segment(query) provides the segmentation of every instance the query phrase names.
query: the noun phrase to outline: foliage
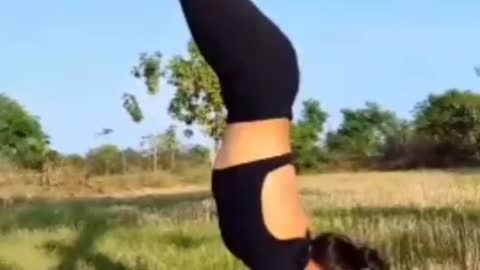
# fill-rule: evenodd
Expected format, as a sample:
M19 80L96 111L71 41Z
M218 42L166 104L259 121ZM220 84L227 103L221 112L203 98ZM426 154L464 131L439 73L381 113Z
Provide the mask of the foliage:
M146 170L150 167L148 163L148 160L142 152L138 150L136 150L132 148L128 148L122 151L123 162L125 162L125 166L127 171L136 171L140 170L141 171Z
M170 169L174 169L175 165L176 157L178 151L180 147L180 142L177 135L177 126L171 125L162 133L158 134L154 134L148 135L143 137L141 145L146 148L146 155L151 158L152 168L153 171L157 171L159 162L160 163L169 165L163 167ZM159 160L160 156L164 156L161 154L167 154L168 162L162 161Z
M428 139L434 146L435 153L431 154L453 157L458 161L466 161L473 158L478 160L480 153L478 148L480 145L480 95L469 91L461 91L457 89L451 89L444 93L439 95L432 94L425 100L416 105L415 112L415 127L417 132Z
M169 113L175 119L190 125L197 125L201 127L205 133L218 144L220 138L225 126L225 121L226 113L220 93L220 85L217 76L202 56L194 42L190 41L188 45L188 57L177 56L172 59L169 66L169 83L176 88L174 97L169 106Z
M343 121L337 131L327 134L327 145L329 150L341 153L355 158L376 157L380 156L383 152L384 147L389 139L392 139L396 134L395 132L402 129L402 121L397 118L394 113L383 109L376 103L366 101L365 108L357 109L344 109L341 111L343 115Z
M115 145L107 144L91 150L86 154L86 160L88 165L88 169L91 174L102 174L107 175L116 173L120 173L122 170L121 156L121 152L119 148Z
M146 85L147 91L150 95L156 95L160 90L160 79L166 74L163 70L162 63L162 53L157 51L151 55L147 53L141 53L139 59L139 63L133 67L131 74L136 78L143 81ZM124 93L122 97L123 102L123 106L134 122L138 123L142 121L144 117L141 107L135 95L128 93Z
M177 136L176 126L172 125L164 132L164 133L160 134L159 140L159 144L160 150L165 152L168 153L169 166L168 167L169 170L173 170L175 168L175 164L176 156L180 146L180 143Z
M190 148L187 153L192 159L201 162L207 162L209 161L210 153L210 149L202 145L197 144Z
M226 111L220 93L220 86L216 75L205 60L192 40L188 44L188 54L186 57L178 55L172 58L168 66L164 69L162 66L162 55L159 51L151 55L145 53L141 54L139 64L133 68L132 74L138 79L142 80L146 83L148 93L155 96L159 91L161 77L168 77L168 83L172 85L175 89L175 94L169 105L168 112L173 118L191 126L195 125L200 127L206 135L213 139L217 148L225 125ZM131 117L133 121L138 123L142 121L144 117L141 107L135 95L126 92L122 97L123 101L123 106ZM189 138L194 134L192 128L189 128L184 131L184 135Z
M144 118L144 116L141 108L138 102L136 97L133 95L128 93L124 93L122 98L123 100L123 106L134 122L137 123L141 122Z
M16 101L0 93L0 155L12 161L19 166L29 168L40 169L47 159L47 155L49 151L49 138L42 129L41 125L38 119L29 113Z
M65 165L83 169L86 165L86 162L84 157L78 154L71 154L69 155L64 155L62 159L63 159L64 166Z
M296 157L296 164L299 169L305 169L309 170L317 168L324 157L322 155L322 151L319 144L320 140L320 135L323 131L324 124L327 118L327 114L321 107L319 102L312 99L310 99L303 102L303 109L301 119L292 127L292 147Z
M151 55L147 53L142 53L139 58L139 64L132 69L132 75L136 78L144 81L147 88L149 94L154 95L158 93L160 89L160 78L164 76L164 72L162 69L162 53L157 51Z

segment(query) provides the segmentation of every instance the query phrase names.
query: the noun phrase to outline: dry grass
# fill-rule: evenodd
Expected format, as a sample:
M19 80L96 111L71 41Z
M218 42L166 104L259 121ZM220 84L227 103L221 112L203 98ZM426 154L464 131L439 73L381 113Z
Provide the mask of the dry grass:
M191 194L170 194L184 189L163 189L165 194L125 200L96 200L25 207L0 211L0 269L9 270L19 269L28 270L85 270L96 269L139 270L168 269L220 269L233 270L245 269L226 252L220 240L215 221L208 203L208 184L196 187ZM474 172L453 172L425 171L421 172L377 173L345 173L305 176L301 177L302 186L305 204L312 216L313 228L316 232L333 231L344 233L362 241L366 241L384 252L390 260L395 270L480 270L480 195L480 176Z
M40 185L42 175L39 173L24 171L12 171L0 173L0 207L11 206L22 204L29 202L50 201L56 201L76 199L111 197L129 197L156 194L162 194L166 192L179 192L180 188L184 193L198 188L198 186L206 184L209 178L209 172L207 167L203 166L190 166L188 169L180 167L174 172L160 170L153 172L144 171L120 175L99 176L91 177L86 181L84 172L77 169L66 167L56 170L51 176L51 181L49 185Z
M305 205L313 217L314 227L319 231L334 231L348 234L359 240L366 241L380 248L388 255L395 269L433 269L438 270L449 269L480 270L480 232L477 228L480 224L480 175L475 172L461 171L453 172L431 171L414 171L416 172L368 173L343 173L302 177Z
M323 208L342 207L413 207L417 208L440 207L475 207L480 206L480 175L475 172L465 172L459 171L455 172L437 171L412 171L410 172L381 172L359 173L341 173L306 176L301 177L302 186L308 200L308 195L322 193L321 202L316 195L316 205L320 204Z

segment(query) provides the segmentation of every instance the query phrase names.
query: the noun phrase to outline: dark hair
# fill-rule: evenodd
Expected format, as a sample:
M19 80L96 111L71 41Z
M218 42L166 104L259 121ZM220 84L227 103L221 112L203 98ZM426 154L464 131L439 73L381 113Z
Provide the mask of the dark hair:
M389 270L389 264L381 257L377 251L366 246L356 245L351 239L346 236L333 233L326 233L318 236L312 240L312 252L311 256L314 262L326 270Z

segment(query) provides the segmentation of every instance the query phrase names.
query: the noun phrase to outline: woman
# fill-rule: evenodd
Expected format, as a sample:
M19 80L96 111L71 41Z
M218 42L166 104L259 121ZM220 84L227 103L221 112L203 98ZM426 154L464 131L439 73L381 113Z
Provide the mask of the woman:
M224 242L228 249L248 267L255 270L330 270L312 260L315 255L326 264L329 256L322 256L330 246L329 241L320 239L312 245L309 235L309 221L301 205L295 169L292 164L290 140L290 128L292 116L292 107L299 88L299 73L296 53L291 43L278 27L249 0L180 0L191 33L200 51L219 78L223 100L228 111L227 125L214 167L212 178L212 189L218 210L220 231Z

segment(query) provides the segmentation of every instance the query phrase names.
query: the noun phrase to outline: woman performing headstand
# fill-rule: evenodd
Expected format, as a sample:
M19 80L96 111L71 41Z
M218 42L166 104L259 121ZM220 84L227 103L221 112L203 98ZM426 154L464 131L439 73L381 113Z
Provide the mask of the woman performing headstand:
M295 51L291 43L278 27L249 0L180 0L191 33L201 53L218 77L221 87L221 94L228 112L227 125L212 173L212 190L217 207L222 238L228 250L249 268L255 270L339 270L382 269L382 262L373 250L357 247L346 238L332 234L324 234L311 241L309 231L309 220L301 205L295 169L292 164L290 129L292 117L292 107L299 88L299 70Z

